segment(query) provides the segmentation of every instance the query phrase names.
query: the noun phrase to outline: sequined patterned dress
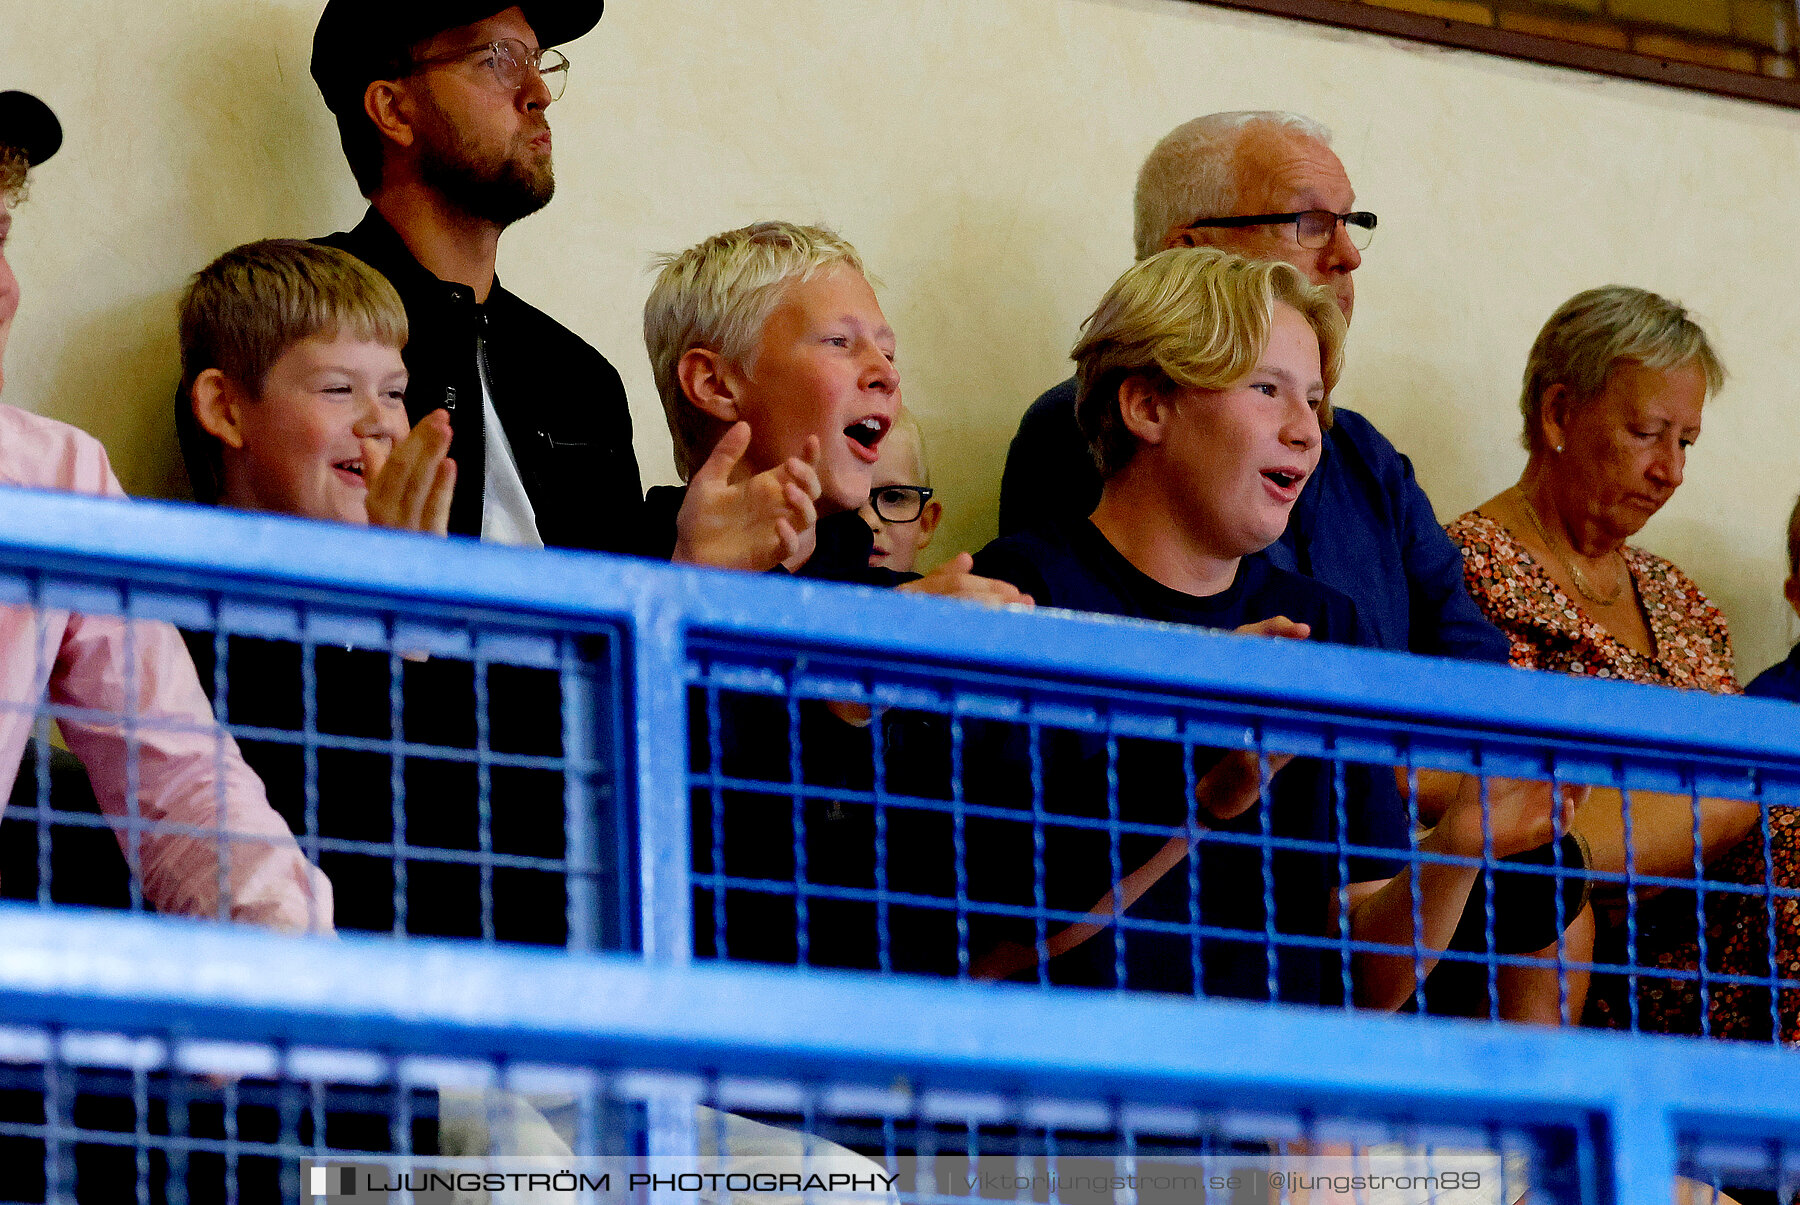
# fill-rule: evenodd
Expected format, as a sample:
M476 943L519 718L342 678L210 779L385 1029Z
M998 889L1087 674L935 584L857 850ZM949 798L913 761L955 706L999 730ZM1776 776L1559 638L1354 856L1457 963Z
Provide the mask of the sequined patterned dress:
M1511 662L1518 667L1729 694L1740 694L1726 621L1701 590L1672 563L1628 544L1623 555L1653 639L1654 656L1647 656L1619 641L1561 589L1511 531L1487 516L1471 511L1447 526L1448 533L1463 551L1466 584L1475 601L1512 642ZM1760 895L1710 893L1705 902L1707 964L1712 973L1769 976L1768 915ZM1700 947L1693 892L1668 890L1638 906L1638 965L1692 970L1700 965ZM1637 985L1638 1027L1651 1032L1703 1033L1698 981L1640 977ZM1707 1031L1716 1036L1768 1040L1772 1028L1767 992L1750 986L1708 983ZM1800 886L1800 809L1773 806L1768 813L1777 887ZM1706 868L1708 880L1764 886L1764 835L1758 827ZM1595 975L1586 1022L1620 1029L1630 1026L1630 1002L1624 977ZM1775 968L1783 978L1800 978L1800 901L1777 899ZM1784 989L1779 1013L1783 1041L1800 1040L1800 993ZM1608 958L1605 919L1597 961L1624 961L1623 934L1614 933L1616 952Z

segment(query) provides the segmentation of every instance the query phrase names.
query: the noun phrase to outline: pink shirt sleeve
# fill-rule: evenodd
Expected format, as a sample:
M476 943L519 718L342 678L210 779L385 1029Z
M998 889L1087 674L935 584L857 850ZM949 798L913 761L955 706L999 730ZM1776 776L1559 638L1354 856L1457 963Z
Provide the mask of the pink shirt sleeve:
M49 685L55 703L102 713L92 722L60 722L67 744L85 765L102 810L127 822L117 835L150 903L164 913L246 921L286 930L326 932L331 930L332 898L329 882L301 853L285 822L268 803L260 780L243 759L234 739L217 725L181 638L170 624L71 614Z
M180 636L169 623L40 612L35 623L3 625L14 661L33 658L34 628L48 640L48 696L55 704L93 714L59 721L68 746L84 762L102 810L115 819L119 840L153 907L166 913L247 921L287 930L330 932L333 897L328 879L306 860L231 736L218 725ZM0 483L124 498L100 443L75 429L0 404ZM22 747L22 733L9 743Z

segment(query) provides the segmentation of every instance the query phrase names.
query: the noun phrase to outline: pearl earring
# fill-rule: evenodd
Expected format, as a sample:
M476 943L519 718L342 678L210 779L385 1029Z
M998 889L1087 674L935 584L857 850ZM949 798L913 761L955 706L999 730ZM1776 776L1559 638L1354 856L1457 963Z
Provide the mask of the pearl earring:
M1554 446L1554 452L1558 454L1562 453L1564 449L1563 445L1560 443Z

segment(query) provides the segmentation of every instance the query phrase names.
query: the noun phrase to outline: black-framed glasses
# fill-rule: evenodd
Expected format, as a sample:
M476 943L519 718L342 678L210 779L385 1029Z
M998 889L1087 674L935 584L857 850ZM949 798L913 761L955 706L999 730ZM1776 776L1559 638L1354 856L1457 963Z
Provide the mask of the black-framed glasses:
M410 74L428 67L459 62L481 55L488 56L480 65L490 70L500 87L515 92L526 84L529 78L528 69L542 79L553 101L560 99L566 87L569 65L566 56L554 48L534 50L518 39L508 37L480 46L413 61Z
M920 519L926 504L934 493L933 488L907 485L892 485L872 489L869 496L871 505L878 517L886 523L897 524L914 522Z
M1337 213L1328 210L1316 209L1287 213L1198 219L1188 224L1189 229L1207 227L1237 228L1260 225L1293 224L1296 240L1301 247L1321 250L1331 242L1340 223L1344 226L1354 247L1361 251L1370 245L1378 219L1374 213L1365 211Z

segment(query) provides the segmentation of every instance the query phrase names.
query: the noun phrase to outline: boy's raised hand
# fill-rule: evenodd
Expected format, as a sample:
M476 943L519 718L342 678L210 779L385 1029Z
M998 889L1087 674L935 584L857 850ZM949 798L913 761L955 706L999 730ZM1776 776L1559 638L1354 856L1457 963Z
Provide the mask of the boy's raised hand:
M1306 640L1310 637L1310 625L1292 620L1284 616L1277 616L1242 625L1235 629L1235 634L1264 636L1278 638Z
M1226 754L1197 785L1197 800L1202 815L1220 821L1227 821L1245 812L1260 799L1264 759L1271 775L1286 766L1294 757L1292 753L1266 753L1261 760L1253 751L1235 750ZM1310 638L1310 626L1283 616L1275 616L1236 627L1235 634L1302 640Z
M448 455L453 432L447 411L437 409L421 420L390 452L386 441L379 439L364 440L364 477L367 488L366 505L370 525L446 536L457 468Z
M750 424L739 421L721 437L706 462L692 474L677 521L677 542L672 558L673 562L752 571L766 571L806 551L805 538L818 519L814 504L822 490L817 468L821 445L817 437L809 437L804 458L792 457L782 464L733 485L731 477L748 448L751 436Z
M1034 599L1008 582L979 576L973 573L973 556L964 551L919 579L897 586L900 591L956 598L992 606L1015 605L1033 606Z

